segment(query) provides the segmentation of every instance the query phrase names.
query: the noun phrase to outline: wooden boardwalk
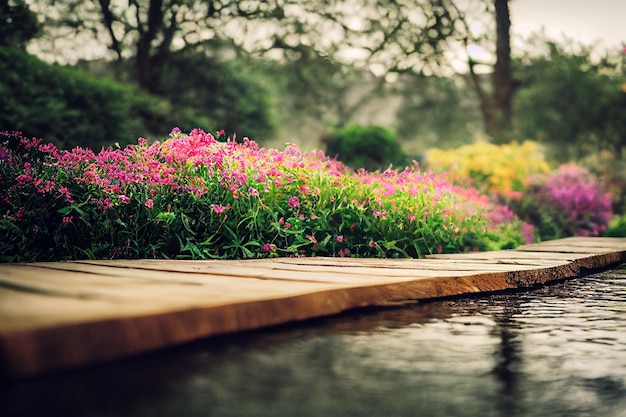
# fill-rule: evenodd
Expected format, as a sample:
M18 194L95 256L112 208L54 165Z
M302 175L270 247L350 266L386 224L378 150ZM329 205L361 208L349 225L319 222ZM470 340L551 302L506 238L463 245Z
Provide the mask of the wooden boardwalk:
M585 273L626 262L626 238L569 238L520 247L515 250L432 256L426 259L282 258L267 260L224 261L125 260L19 264L0 264L0 374L5 377L27 377L53 370L113 360L206 337L334 314L361 307L395 305L435 298L524 287L575 277Z

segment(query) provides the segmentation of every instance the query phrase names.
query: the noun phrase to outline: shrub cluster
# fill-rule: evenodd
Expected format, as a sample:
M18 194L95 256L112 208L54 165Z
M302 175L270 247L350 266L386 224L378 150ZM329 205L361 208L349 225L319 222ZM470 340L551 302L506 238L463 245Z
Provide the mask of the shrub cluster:
M531 231L508 208L493 203L478 191L453 185L441 176L419 171L417 167L379 172L353 171L320 152L304 153L292 144L281 150L261 148L248 138L239 143L196 130L187 135L174 128L169 140L150 144L141 138L137 144L119 148L106 148L97 153L87 149L61 150L52 145L6 132L0 138L0 261L59 260L85 258L247 258L281 256L420 257L430 253L496 249L518 245L532 238Z
M139 93L136 89L105 79L97 79L78 69L47 64L20 50L0 47L0 95L0 130L18 130L29 136L44 137L57 146L68 149L79 146L96 149L116 143L128 144L128 138L135 138L141 134L154 133L160 122L171 110L169 104L154 97Z
M452 181L457 184L470 184L481 190L490 193L494 200L505 201L520 218L534 226L536 235L539 240L546 240L572 236L597 236L605 232L613 217L612 193L597 176L575 163L561 165L556 171L551 171L543 156L540 146L535 142L528 141L521 144L495 145L481 142L452 150L444 151L435 149L429 152L427 161L428 167L436 172L447 170Z
M533 174L550 172L550 167L546 161L539 145L532 141L526 141L520 144L515 142L503 145L497 145L482 141L469 145L465 145L451 150L433 149L428 151L426 162L428 168L436 172L442 172L447 171L451 181L460 184L465 184L479 189L484 192L501 195L508 198L521 196L526 186L526 179Z
M557 170L548 174L538 175L529 178L523 198L511 202L511 205L519 215L536 226L537 234L544 240L553 239L570 236L598 236L606 231L613 217L611 193L606 192L595 176L575 163L569 163L560 166Z
M369 171L383 170L392 165L396 167L402 167L407 166L408 158L402 149L399 141L393 132L383 127L370 125L356 125L335 130L326 140L326 155L335 156L343 163L354 169L364 168Z

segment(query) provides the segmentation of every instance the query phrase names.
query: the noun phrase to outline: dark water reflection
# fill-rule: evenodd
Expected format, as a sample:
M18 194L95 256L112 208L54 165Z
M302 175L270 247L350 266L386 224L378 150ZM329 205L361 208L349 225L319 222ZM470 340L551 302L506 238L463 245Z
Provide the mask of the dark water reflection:
M0 394L0 415L129 416L485 416L581 416L626 417L626 269L618 269L530 291L434 302L410 307L347 315L291 327L216 339L111 365L4 385Z

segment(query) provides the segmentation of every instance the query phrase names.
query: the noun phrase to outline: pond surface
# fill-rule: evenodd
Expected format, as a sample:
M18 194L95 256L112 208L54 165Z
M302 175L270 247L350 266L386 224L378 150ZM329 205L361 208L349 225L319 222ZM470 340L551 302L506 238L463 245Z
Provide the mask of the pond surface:
M0 391L0 415L127 416L296 416L471 416L482 417L551 416L626 417L626 268L617 269L528 291L440 301L394 309L366 311L240 335L216 338L118 363L5 384Z

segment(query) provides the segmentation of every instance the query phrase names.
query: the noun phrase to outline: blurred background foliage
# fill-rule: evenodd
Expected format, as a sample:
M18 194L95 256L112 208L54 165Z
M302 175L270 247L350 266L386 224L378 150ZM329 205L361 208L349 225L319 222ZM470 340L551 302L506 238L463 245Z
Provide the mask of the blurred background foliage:
M327 155L331 157L337 156L345 164L355 169L363 168L368 171L384 170L390 167L401 169L411 163L403 151L400 143L393 132L383 127L370 125L366 126L356 125L336 130L324 140Z
M450 149L484 140L497 144L533 139L544 146L549 161L592 160L593 155L607 154L622 162L626 143L626 81L623 51L602 52L564 40L562 44L538 34L527 40L525 50L510 50L508 0L475 0L462 11L454 0L402 0L396 1L316 0L310 1L144 0L132 2L67 0L0 0L0 130L15 130L69 147L79 145L92 148L134 142L139 135L153 141L162 138L176 125L184 131L197 127L213 132L224 129L228 136L249 137L268 147L293 142L306 149L320 148L352 166L370 164L357 157L378 151L369 159L381 167L407 159L425 160L430 148ZM489 52L490 58L480 60L467 52L475 45ZM354 142L355 135L344 133L359 126L372 135ZM473 33L474 22L482 22L486 32ZM393 149L382 145L394 142Z

